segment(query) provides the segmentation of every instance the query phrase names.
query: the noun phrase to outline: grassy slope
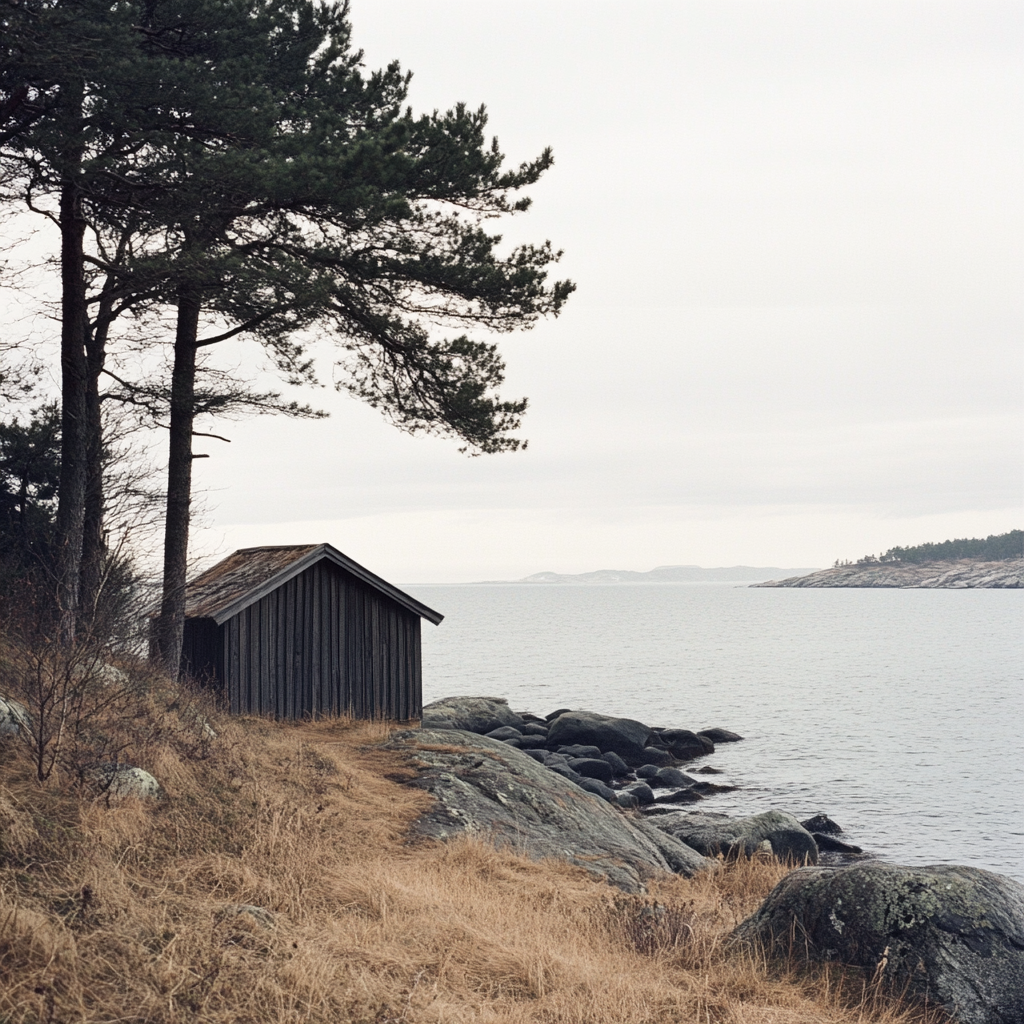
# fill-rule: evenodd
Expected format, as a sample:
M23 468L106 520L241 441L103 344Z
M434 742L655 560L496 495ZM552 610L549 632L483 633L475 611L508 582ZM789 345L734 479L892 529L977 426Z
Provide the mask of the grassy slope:
M773 863L741 863L690 881L667 877L642 898L625 896L577 868L496 851L482 842L409 843L406 829L430 798L399 783L411 769L375 747L383 727L339 722L314 726L220 719L218 739L197 757L194 730L153 695L130 758L154 772L168 793L159 804L109 803L104 797L56 780L38 784L18 743L0 740L0 1022L370 1022L532 1022L586 1024L687 1022L771 1024L924 1021L826 976L805 980L773 974L722 941L786 871ZM242 903L273 909L277 926L267 931L247 915L224 915L226 906Z

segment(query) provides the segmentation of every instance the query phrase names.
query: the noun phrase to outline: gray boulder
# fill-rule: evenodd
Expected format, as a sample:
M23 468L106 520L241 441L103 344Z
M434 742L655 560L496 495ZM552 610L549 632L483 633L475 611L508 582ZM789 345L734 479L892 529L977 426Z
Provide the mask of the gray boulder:
M978 869L952 865L909 867L872 862L847 866L803 868L788 875L771 892L759 910L735 930L736 937L788 958L795 955L812 962L833 961L863 969L868 976L880 974L898 991L903 990L940 1004L961 1024L1020 1024L1024 1019L1024 886L1006 877Z
M569 760L569 767L584 777L595 779L609 785L613 777L611 766L601 758L575 758Z
M557 748L557 752L568 756L580 758L587 757L600 758L602 753L598 747L592 745L576 744L560 744Z
M754 816L738 818L711 812L678 812L663 815L651 820L661 829L707 856L723 855L727 857L768 852L783 861L818 864L818 848L812 835L791 815L782 811L772 810Z
M635 797L641 806L646 806L654 804L655 800L654 794L650 786L644 783L639 783L629 787L625 791Z
M694 785L695 780L677 768L666 766L658 769L657 773L654 777L653 782L658 785L668 787L685 788Z
M518 729L512 726L502 726L492 730L485 734L491 738L499 740L505 740L513 738L522 738L522 732Z
M802 826L812 833L819 833L831 835L843 834L843 829L834 821L824 813L819 813L800 823Z
M510 709L507 699L496 697L468 697L449 697L433 702L423 708L421 726L425 729L459 729L481 734L509 725L522 733L526 724L524 720Z
M145 800L159 799L163 794L155 777L143 769L125 764L106 764L91 771L92 778L101 785L110 798L121 799L132 797Z
M436 804L413 826L419 834L445 839L469 833L537 858L554 857L568 860L602 876L626 891L640 891L646 878L673 871L690 876L710 863L680 842L654 828L649 822L635 818L559 775L557 767L544 768L525 753L488 738L463 731L411 730L393 733L387 747L407 754L419 767L418 776L411 784L432 794ZM445 748L458 747L458 751L423 749L430 746Z
M661 767L670 765L674 762L675 758L669 751L661 748L651 747L646 747L641 752L638 758L636 758L634 763L638 763L642 766L652 765L656 767Z
M650 728L635 720L610 717L591 712L577 711L562 714L552 721L549 727L548 738L550 745L582 744L595 746L601 751L613 751L630 763L644 763L642 759L638 760L651 735Z
M618 754L612 751L601 754L602 759L606 761L612 769L614 776L621 778L629 775L629 768Z
M16 735L24 736L31 728L31 720L28 710L24 705L10 697L0 697L0 737Z
M657 765L649 764L645 764L636 769L635 775L639 779L651 780L656 778L660 769Z
M660 744L669 750L677 759L686 760L714 752L714 742L706 737L685 729L667 729L660 732L659 739Z
M617 796L616 792L599 780L587 777L581 777L578 784L580 788L611 803L618 805Z
M743 737L736 733L726 729L718 727L706 729L698 731L698 736L704 737L715 743L737 742L743 740Z

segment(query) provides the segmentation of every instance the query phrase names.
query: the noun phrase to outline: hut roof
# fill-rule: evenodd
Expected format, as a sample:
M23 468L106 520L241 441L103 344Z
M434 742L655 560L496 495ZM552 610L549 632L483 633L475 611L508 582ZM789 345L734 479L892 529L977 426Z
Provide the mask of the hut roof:
M238 550L190 582L186 594L186 618L212 618L220 625L320 560L329 560L405 608L436 625L443 619L443 615L431 609L361 566L328 544L256 547Z

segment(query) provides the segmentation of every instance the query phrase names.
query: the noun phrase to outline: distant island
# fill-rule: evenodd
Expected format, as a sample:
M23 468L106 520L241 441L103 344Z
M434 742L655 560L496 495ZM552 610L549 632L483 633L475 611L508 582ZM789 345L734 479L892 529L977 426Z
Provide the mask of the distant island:
M751 584L757 587L838 588L1021 589L1024 585L1024 530L1015 530L1001 535L991 535L987 538L957 539L905 548L895 546L879 556L867 555L855 562L837 560L832 568Z
M791 568L738 566L710 568L693 565L668 565L658 567L646 572L626 570L607 569L577 574L563 574L552 572L540 572L514 581L487 581L496 582L533 584L581 584L596 585L652 583L737 582L746 582L770 580L784 574L814 573L814 568Z

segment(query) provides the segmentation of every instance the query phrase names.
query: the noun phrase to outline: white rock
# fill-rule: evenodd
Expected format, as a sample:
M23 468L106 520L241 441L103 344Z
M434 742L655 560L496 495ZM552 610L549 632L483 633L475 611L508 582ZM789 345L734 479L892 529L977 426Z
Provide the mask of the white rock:
M31 718L26 707L12 698L0 695L0 736L17 735L23 734L31 729Z
M94 770L93 777L105 786L107 794L116 799L131 797L142 799L156 799L161 798L162 792L156 778L148 772L140 768L128 765L116 765L110 764Z

